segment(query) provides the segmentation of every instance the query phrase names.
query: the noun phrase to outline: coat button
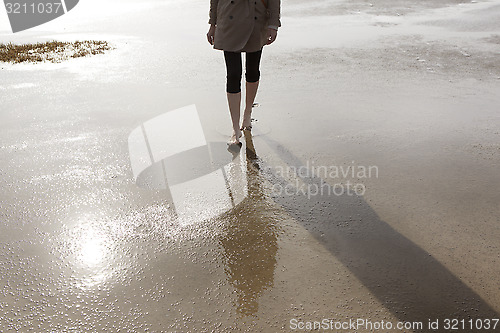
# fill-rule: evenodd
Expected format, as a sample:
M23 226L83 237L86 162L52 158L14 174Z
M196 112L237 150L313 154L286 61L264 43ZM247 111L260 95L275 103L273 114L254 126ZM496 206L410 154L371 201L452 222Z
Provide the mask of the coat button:
M229 16L229 19L233 19L233 16Z
M231 0L231 4L234 4L234 2L235 1Z
M255 17L255 21L256 20L259 18Z
M255 2L255 6L257 3L258 2Z

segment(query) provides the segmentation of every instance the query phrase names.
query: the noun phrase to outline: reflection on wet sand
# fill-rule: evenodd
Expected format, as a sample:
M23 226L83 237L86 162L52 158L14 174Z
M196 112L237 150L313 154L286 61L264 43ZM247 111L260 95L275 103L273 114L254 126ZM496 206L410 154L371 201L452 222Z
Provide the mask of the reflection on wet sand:
M262 187L264 179L260 175L256 161L257 157L252 141L251 132L245 130L248 189L248 197L238 206L228 214L229 223L225 226L224 235L220 238L220 243L223 247L229 283L237 290L237 299L236 310L239 314L247 316L256 314L258 310L258 299L263 291L273 286L274 271L276 266L276 255L278 250L277 237L278 226L274 224L274 220L269 215L272 211L269 207L269 202Z
M205 141L203 130L199 125L199 139L192 143L177 140L178 128L164 134L164 126L182 121L186 124L199 123L195 107L188 107L158 117L131 136L129 143L138 158L131 161L137 166L137 181L155 185L162 189L169 189L174 202L170 206L178 212L184 212L191 224L213 218L224 221L218 240L223 250L222 258L229 283L235 288L237 296L236 312L243 316L255 315L259 308L259 300L264 290L272 288L277 259L279 226L274 215L277 210L291 216L347 268L394 316L404 321L454 318L492 318L497 316L495 310L469 287L432 256L379 218L363 197L345 194L340 195L319 193L313 196L297 191L284 195L266 192L270 185L291 188L292 184L281 176L272 172L273 167L258 157L253 142L251 132L245 131L245 154L239 148L228 151L224 144ZM267 143L286 166L293 170L299 170L306 166L284 146L263 135L262 140ZM296 175L305 183L321 186L322 178ZM336 290L323 290L334 295Z
M495 318L497 314L494 309L470 288L438 261L417 245L380 219L370 206L358 195L324 195L308 196L298 191L291 191L295 195L280 195L268 192L270 185L291 186L290 181L270 172L273 168L257 156L251 133L245 131L245 162L242 151L233 151L232 162L226 165L227 170L240 170L242 166L246 167L246 176L239 175L227 184L233 186L229 192L235 192L237 187L246 188L246 198L220 217L225 222L218 240L224 251L222 255L228 280L237 293L236 312L243 316L256 315L259 309L259 299L265 290L273 287L275 270L277 263L279 225L273 215L277 210L288 213L354 274L359 281L396 317L403 321L420 321L425 322L429 319L464 318ZM298 171L304 164L287 149L266 136L261 136L287 166ZM299 177L306 183L320 185L321 178L313 177ZM324 289L325 293L335 295L336 291ZM212 151L222 151L221 147Z
M75 276L79 278L76 285L82 290L89 290L105 283L112 277L113 248L116 244L107 231L102 228L97 216L90 215L79 217L76 227L70 231L69 237L65 240L70 259Z
M237 313L246 316L255 314L258 309L258 298L266 288L272 287L278 247L276 225L272 217L273 209L269 206L271 201L263 192L263 180L258 169L257 157L250 132L245 130L246 146L246 153L241 152L241 144L227 147L225 143L207 141L195 106L193 105L165 113L150 120L134 130L129 137L129 147L131 162L137 185L143 188L161 190L165 195L169 208L178 220L194 225L204 220L220 217L225 221L219 241L224 251L223 257L229 282L237 292L237 302L235 306ZM196 129L196 141L185 133L191 133ZM191 131L182 131L183 128L191 128Z

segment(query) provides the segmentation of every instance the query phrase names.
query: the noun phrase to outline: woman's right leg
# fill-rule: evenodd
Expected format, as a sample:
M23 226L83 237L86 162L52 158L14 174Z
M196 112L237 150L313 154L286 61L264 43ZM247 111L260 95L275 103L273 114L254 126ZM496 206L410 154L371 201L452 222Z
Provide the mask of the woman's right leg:
M241 56L241 52L232 52L224 51L224 56L226 65L227 77L227 82L226 87L228 104L233 126L233 135L229 143L237 144L241 136L241 132L239 123L240 119L241 95L242 62Z

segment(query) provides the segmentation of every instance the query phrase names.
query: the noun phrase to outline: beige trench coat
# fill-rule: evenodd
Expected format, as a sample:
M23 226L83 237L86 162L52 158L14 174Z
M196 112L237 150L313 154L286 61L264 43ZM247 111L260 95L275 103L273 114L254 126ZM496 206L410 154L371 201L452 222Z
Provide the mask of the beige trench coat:
M277 29L281 25L280 20L280 0L264 0L267 5L267 9L262 0L210 0L210 15L209 23L216 25L214 40L214 48L220 50L235 52L254 52L260 50L267 42L267 30L269 26L273 26Z

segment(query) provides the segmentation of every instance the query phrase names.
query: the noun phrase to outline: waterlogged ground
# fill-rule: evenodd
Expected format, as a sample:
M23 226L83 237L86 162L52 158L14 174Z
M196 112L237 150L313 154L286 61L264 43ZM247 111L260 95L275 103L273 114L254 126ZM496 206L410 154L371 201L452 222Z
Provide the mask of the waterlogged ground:
M264 48L261 83L252 137L248 132L240 150L227 152L225 142L230 132L224 92L225 76L222 54L206 44L208 1L170 2L88 1L58 19L14 36L2 20L0 42L29 43L51 40L104 40L116 47L103 54L55 63L1 63L0 102L0 330L7 332L103 332L107 331L194 332L274 332L307 331L316 321L341 332L445 332L450 318L487 325L487 319L499 318L499 172L500 4L495 1L319 1L315 2L283 1L282 27L275 45ZM165 122L165 114L194 104L197 117ZM377 173L337 174L321 170L358 170L375 166ZM364 190L362 197L343 190L350 184ZM462 332L479 331L467 325Z

